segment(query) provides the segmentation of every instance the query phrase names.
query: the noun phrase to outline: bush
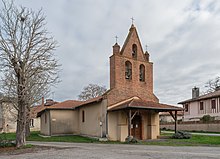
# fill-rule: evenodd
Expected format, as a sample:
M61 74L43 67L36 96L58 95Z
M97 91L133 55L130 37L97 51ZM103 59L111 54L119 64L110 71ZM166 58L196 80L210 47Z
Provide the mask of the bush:
M176 133L172 135L172 138L175 139L190 139L192 136L190 133L182 131L177 131Z
M213 121L214 121L214 117L212 117L209 115L205 115L200 119L203 123L207 123Z
M129 137L126 137L125 142L130 143L137 143L139 141L137 139L131 136L127 136Z

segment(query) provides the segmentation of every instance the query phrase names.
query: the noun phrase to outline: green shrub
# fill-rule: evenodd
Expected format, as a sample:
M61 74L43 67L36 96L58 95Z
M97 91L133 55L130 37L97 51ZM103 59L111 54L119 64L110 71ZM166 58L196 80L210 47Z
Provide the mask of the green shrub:
M214 117L212 117L209 115L205 115L200 119L203 123L207 123L213 121L214 121Z
M172 138L175 139L190 139L192 136L190 133L182 131L177 131L176 133L172 135Z
M138 140L135 138L131 136L127 136L129 137L126 137L125 142L128 143L138 143Z

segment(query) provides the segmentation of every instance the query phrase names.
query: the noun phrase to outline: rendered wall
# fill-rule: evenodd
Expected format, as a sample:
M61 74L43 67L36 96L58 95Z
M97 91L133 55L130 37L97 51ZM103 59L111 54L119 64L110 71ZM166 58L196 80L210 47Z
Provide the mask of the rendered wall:
M0 126L0 133L1 131L4 132L14 132L16 131L17 121L16 123L17 117L17 110L15 109L11 103L5 102L1 102L1 112L0 119L1 117Z
M204 100L192 102L189 103L189 112L184 112L184 121L197 120L195 119L199 120L199 118L203 117L205 115L209 115L215 117L216 117L217 120L220 115L220 98L214 98L210 99ZM211 102L212 99L215 99L216 101L216 109L212 109ZM200 110L200 102L203 102L203 110Z
M107 102L106 100L102 100L102 102L94 103L83 106L79 108L79 119L78 117L79 125L79 130L80 134L84 135L100 137L106 135L106 114ZM82 120L82 114L83 110L85 115L84 122Z
M41 129L40 133L43 135L50 136L51 135L50 132L50 111L45 111L41 116L41 125L40 123L41 128L40 131Z
M128 135L128 121L126 113L122 111L116 111L114 112L108 112L108 135L110 140L117 141L115 140L121 141L125 141L125 139ZM153 111L141 111L142 129L142 138L143 140L148 139L157 139L160 134L159 133L159 113L157 113Z
M40 131L40 126L41 120L40 122L40 117L36 118L33 118L34 122L34 126L32 127L30 127L30 131Z
M78 132L78 115L77 111L69 110L50 110L51 112L51 135L69 134L73 134Z
M118 137L118 112L108 112L108 136L110 140L115 141L119 140Z

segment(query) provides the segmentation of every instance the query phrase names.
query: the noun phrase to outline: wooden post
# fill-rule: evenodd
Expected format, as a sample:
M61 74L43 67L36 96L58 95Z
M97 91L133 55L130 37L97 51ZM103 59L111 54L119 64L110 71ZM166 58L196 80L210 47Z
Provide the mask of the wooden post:
M128 117L128 137L132 136L131 135L131 110L129 110Z
M175 134L177 131L177 111L175 111Z

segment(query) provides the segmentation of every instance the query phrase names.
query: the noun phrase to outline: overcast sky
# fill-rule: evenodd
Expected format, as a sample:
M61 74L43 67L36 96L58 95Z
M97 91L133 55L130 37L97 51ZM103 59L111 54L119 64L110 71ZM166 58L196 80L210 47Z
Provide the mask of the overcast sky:
M220 54L220 1L216 0L177 0L140 0L136 1L132 0L54 0L14 0L17 4L31 8L36 11L42 8L46 16L47 28L58 42L60 47L56 50L56 56L62 66L62 70L60 74L62 82L52 89L54 93L49 96L58 101L70 99L77 99L77 95L81 92L82 88L90 83L94 83L105 86L109 89L109 57L112 53L112 46L115 42L115 35L119 36L118 43L122 46L127 35L131 24L131 16L135 19L134 24L137 28L144 50L147 43L150 55L150 59L154 64L154 92L162 103L175 104L186 99L191 98L191 89L195 86L202 87L208 80L220 75L220 64L219 60Z

